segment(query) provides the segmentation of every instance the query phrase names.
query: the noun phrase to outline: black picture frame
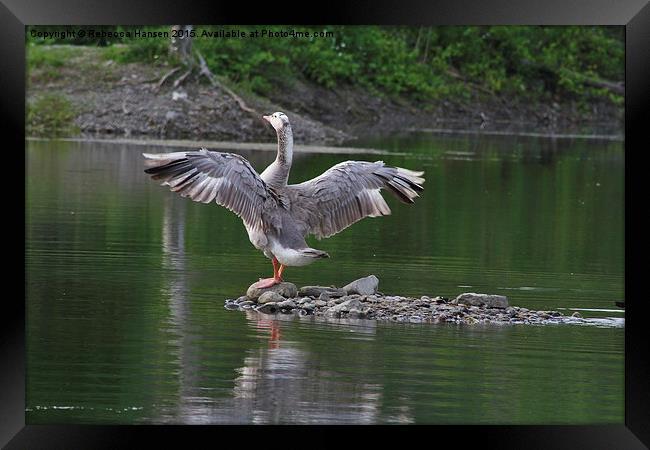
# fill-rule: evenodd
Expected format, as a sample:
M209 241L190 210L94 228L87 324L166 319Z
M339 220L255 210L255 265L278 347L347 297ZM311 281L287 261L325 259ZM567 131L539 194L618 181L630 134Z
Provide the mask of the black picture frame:
M10 181L3 176L3 207L10 208L4 215L4 242L16 245L5 255L5 262L23 274L23 293L10 294L6 288L1 314L0 343L0 444L9 448L108 448L132 447L155 440L174 445L187 445L188 439L199 438L217 445L230 437L250 440L254 436L261 439L288 438L297 446L302 438L311 446L315 436L320 443L341 441L341 433L352 427L284 427L281 436L277 427L219 426L117 426L25 425L25 247L18 242L25 236L24 210L25 142L25 25L79 24L92 25L106 24L231 23L317 24L492 25L503 24L540 25L624 25L626 30L625 157L626 225L625 425L563 426L458 426L366 427L352 432L361 435L386 432L397 439L423 437L425 443L441 443L448 438L461 444L505 448L569 448L574 449L647 448L650 444L650 372L646 356L649 344L648 327L644 324L646 299L642 292L634 258L643 256L641 243L646 219L631 216L630 201L643 202L642 152L648 150L648 139L642 135L650 121L650 6L646 0L584 0L569 2L565 0L513 0L375 1L308 3L270 1L253 5L242 2L200 2L114 0L107 2L76 0L0 0L0 88L2 92L0 108L4 147L3 170L17 179ZM4 271L12 286L19 283L20 275L13 276Z

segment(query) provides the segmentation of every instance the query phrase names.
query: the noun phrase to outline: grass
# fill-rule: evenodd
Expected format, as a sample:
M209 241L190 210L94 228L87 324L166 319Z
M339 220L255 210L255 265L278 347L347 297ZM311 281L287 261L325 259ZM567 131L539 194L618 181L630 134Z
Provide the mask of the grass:
M51 137L75 135L79 133L79 128L73 123L76 116L76 111L72 104L64 95L57 93L48 93L40 96L35 99L27 105L26 130L28 135L35 136L46 136Z

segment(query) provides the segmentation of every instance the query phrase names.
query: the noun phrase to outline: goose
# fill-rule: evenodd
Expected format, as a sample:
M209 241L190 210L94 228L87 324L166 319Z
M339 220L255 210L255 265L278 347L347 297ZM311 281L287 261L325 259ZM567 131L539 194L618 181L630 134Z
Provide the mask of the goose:
M212 151L202 148L198 150L156 154L144 153L146 173L183 197L206 204L213 202L225 207L241 218L253 246L271 260L273 265L273 278L261 278L253 286L257 288L269 288L284 281L283 276L286 267L304 266L330 256L324 251L311 248L304 239L311 234L319 240L335 235L363 218L390 215L391 210L380 193L381 189L388 190L404 203L411 204L423 189L423 172L385 165L382 161L346 161L337 164L315 178L298 184L288 184L293 154L293 132L287 115L279 111L263 117L275 130L278 142L276 158L260 175L242 155Z

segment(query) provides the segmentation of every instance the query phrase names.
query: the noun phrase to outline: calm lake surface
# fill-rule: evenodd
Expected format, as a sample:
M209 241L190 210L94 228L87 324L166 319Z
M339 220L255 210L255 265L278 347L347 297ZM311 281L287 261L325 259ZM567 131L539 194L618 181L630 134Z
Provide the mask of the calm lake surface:
M624 423L624 314L613 302L624 299L624 153L621 141L497 136L417 134L356 142L350 145L385 150L388 154L295 154L290 182L301 182L346 159L383 160L389 164L425 171L425 190L414 206L403 205L385 192L392 216L364 220L330 239L308 242L333 257L304 268L288 268L284 278L297 284L341 285L373 273L380 279L380 291L394 295L454 297L466 291L507 295L511 305L570 313L577 308L585 317L614 318L595 325L507 326L400 324L269 316L225 310L223 300L240 296L253 281L272 274L271 262L251 246L240 219L220 206L198 204L177 196L144 174L142 152L175 151L170 147L52 141L26 141L26 265L27 423L145 423L223 424L227 423L498 424ZM276 157L269 151L240 152L260 171Z

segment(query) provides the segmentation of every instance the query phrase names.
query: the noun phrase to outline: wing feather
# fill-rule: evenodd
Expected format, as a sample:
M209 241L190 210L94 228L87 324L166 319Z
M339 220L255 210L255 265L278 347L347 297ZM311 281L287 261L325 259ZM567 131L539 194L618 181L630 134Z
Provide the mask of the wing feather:
M243 219L249 227L264 227L264 219L261 214L267 201L275 202L276 198L247 160L236 154L209 151L203 148L198 151L178 152L158 154L143 153L145 160L145 172L151 175L154 180L162 180L162 185L166 185L174 192L198 202L207 203L214 201L230 210Z
M292 209L303 217L306 224L306 232L313 234L318 238L328 237L337 233L366 217L374 217L391 214L391 210L380 193L380 189L387 189L401 201L405 203L413 203L423 189L424 178L422 172L396 167L386 166L383 162L347 161L334 166L318 177L300 184L288 186L294 192Z

